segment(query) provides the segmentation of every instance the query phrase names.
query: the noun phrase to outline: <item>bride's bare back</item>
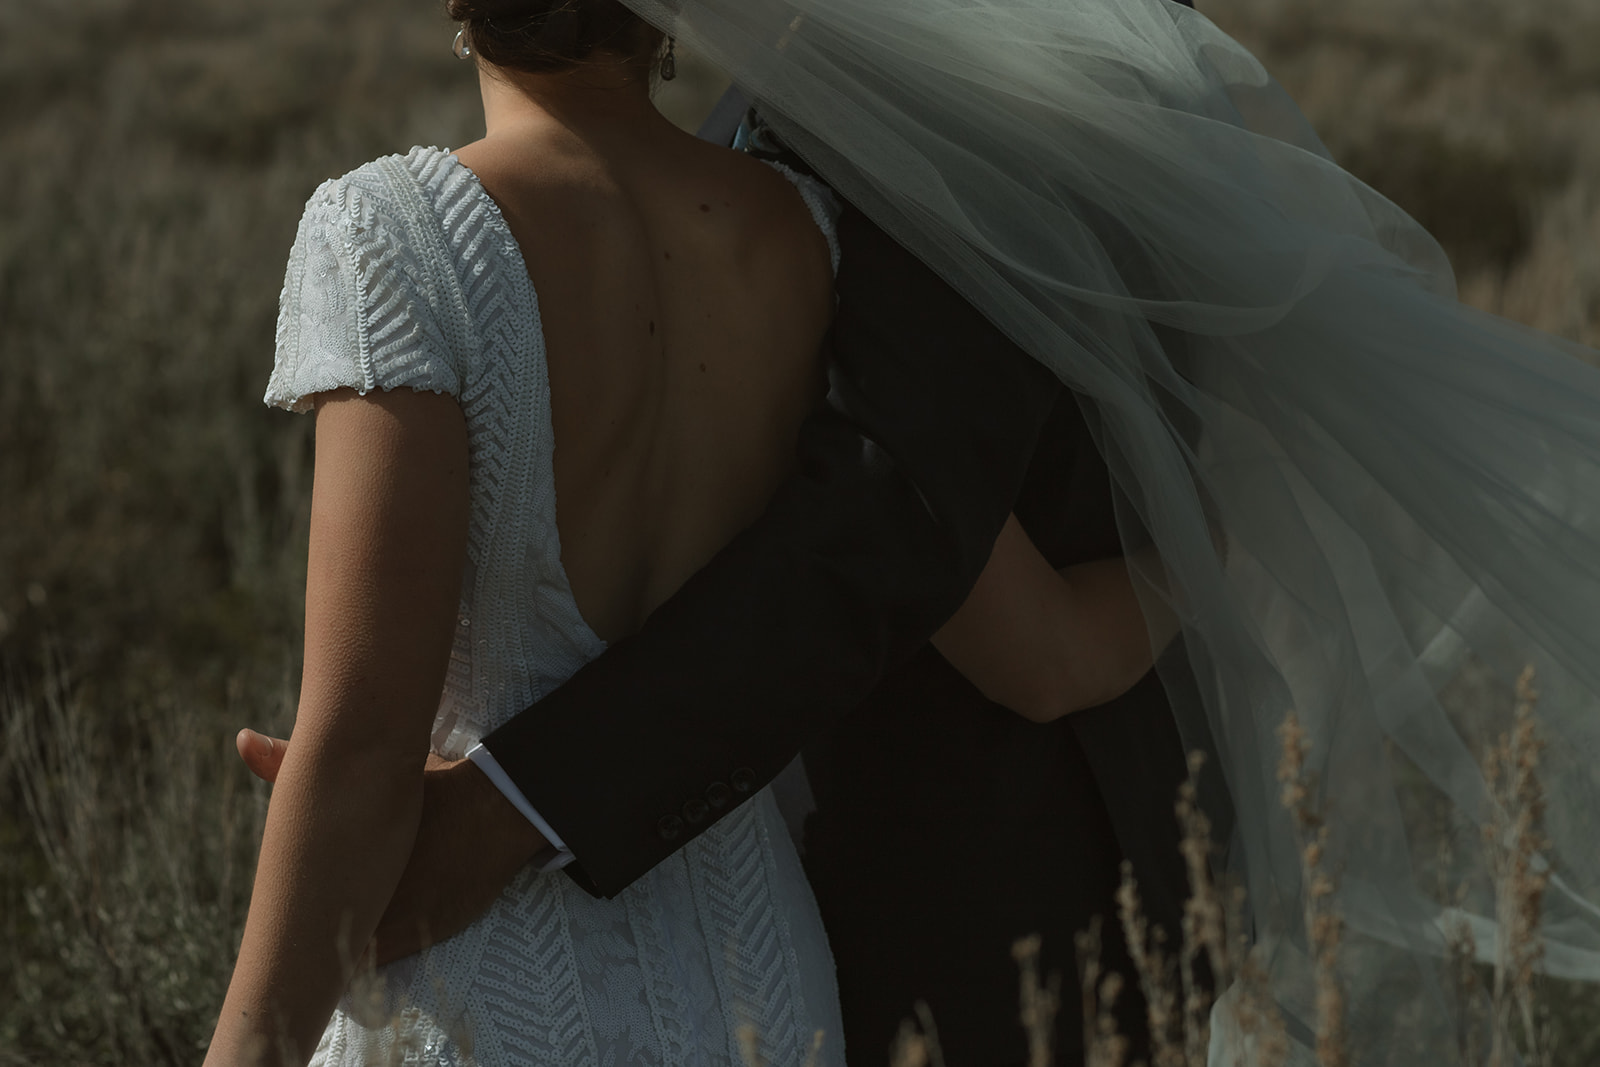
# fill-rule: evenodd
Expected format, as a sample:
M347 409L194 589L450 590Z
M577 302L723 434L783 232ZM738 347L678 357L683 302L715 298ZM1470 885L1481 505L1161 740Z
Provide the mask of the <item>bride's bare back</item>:
M556 444L555 471L563 564L586 622L605 640L625 636L759 513L789 467L798 426L822 390L821 346L833 309L828 245L794 186L771 167L683 134L657 115L619 104L595 111L593 93L549 106L503 84L486 88L491 135L457 153L498 204L523 252L538 300L546 340Z

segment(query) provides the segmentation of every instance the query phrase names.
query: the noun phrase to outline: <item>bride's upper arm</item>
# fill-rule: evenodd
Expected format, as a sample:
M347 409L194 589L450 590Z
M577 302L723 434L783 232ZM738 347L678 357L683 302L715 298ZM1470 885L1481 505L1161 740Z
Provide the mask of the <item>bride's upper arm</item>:
M421 768L443 684L458 610L469 520L468 459L465 422L457 401L451 396L403 388L361 396L346 388L317 397L316 452L307 583L305 665L294 741L341 763L356 755L396 768Z

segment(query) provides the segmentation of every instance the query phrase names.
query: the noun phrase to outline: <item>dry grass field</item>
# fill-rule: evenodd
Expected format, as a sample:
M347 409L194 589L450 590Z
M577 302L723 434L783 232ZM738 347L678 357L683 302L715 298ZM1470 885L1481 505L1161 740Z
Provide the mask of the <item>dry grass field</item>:
M474 79L448 52L452 29L433 0L278 0L269 6L205 0L52 0L0 6L0 746L0 1064L180 1064L198 1062L220 1001L243 917L265 796L233 757L231 735L241 724L287 730L296 690L310 463L310 422L261 407L283 267L302 203L320 180L414 143L460 145L479 131ZM1600 345L1600 7L1591 0L1519 4L1463 0L1201 0L1203 10L1254 49L1302 102L1340 160L1429 224L1452 252L1467 300L1566 336ZM1600 1016L1568 994L1565 1065L1600 1063ZM670 105L686 122L714 89L715 74L689 64Z

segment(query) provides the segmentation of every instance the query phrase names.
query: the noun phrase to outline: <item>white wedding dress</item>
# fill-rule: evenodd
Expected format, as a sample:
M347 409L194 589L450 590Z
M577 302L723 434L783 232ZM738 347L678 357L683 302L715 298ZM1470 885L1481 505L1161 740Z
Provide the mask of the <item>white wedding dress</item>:
M465 414L470 443L471 521L457 632L433 739L434 751L453 757L558 685L606 648L579 614L563 567L556 521L550 393L538 304L521 253L498 209L468 168L442 149L421 148L378 160L321 187L309 201L293 250L281 303L275 368L265 400L292 410L309 410L313 394L348 386L363 392L404 387L455 395ZM760 1061L777 1067L806 1063L818 1031L824 1036L817 1064L844 1063L833 965L814 899L770 791L764 791L612 900L595 899L562 874L525 870L469 930L417 956L378 971L376 996L347 996L326 1030L313 1064L643 1065L743 1063L741 1040L754 1036ZM832 199L824 187L786 171L835 249Z

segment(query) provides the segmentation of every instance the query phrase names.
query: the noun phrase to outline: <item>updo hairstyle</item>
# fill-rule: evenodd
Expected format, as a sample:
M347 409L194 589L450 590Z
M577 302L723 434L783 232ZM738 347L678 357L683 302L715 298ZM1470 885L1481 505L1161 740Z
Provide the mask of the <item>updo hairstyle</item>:
M578 67L596 50L608 50L643 60L652 53L659 41L657 31L617 0L445 0L450 17L461 24L472 52L496 67L532 73L546 73Z

